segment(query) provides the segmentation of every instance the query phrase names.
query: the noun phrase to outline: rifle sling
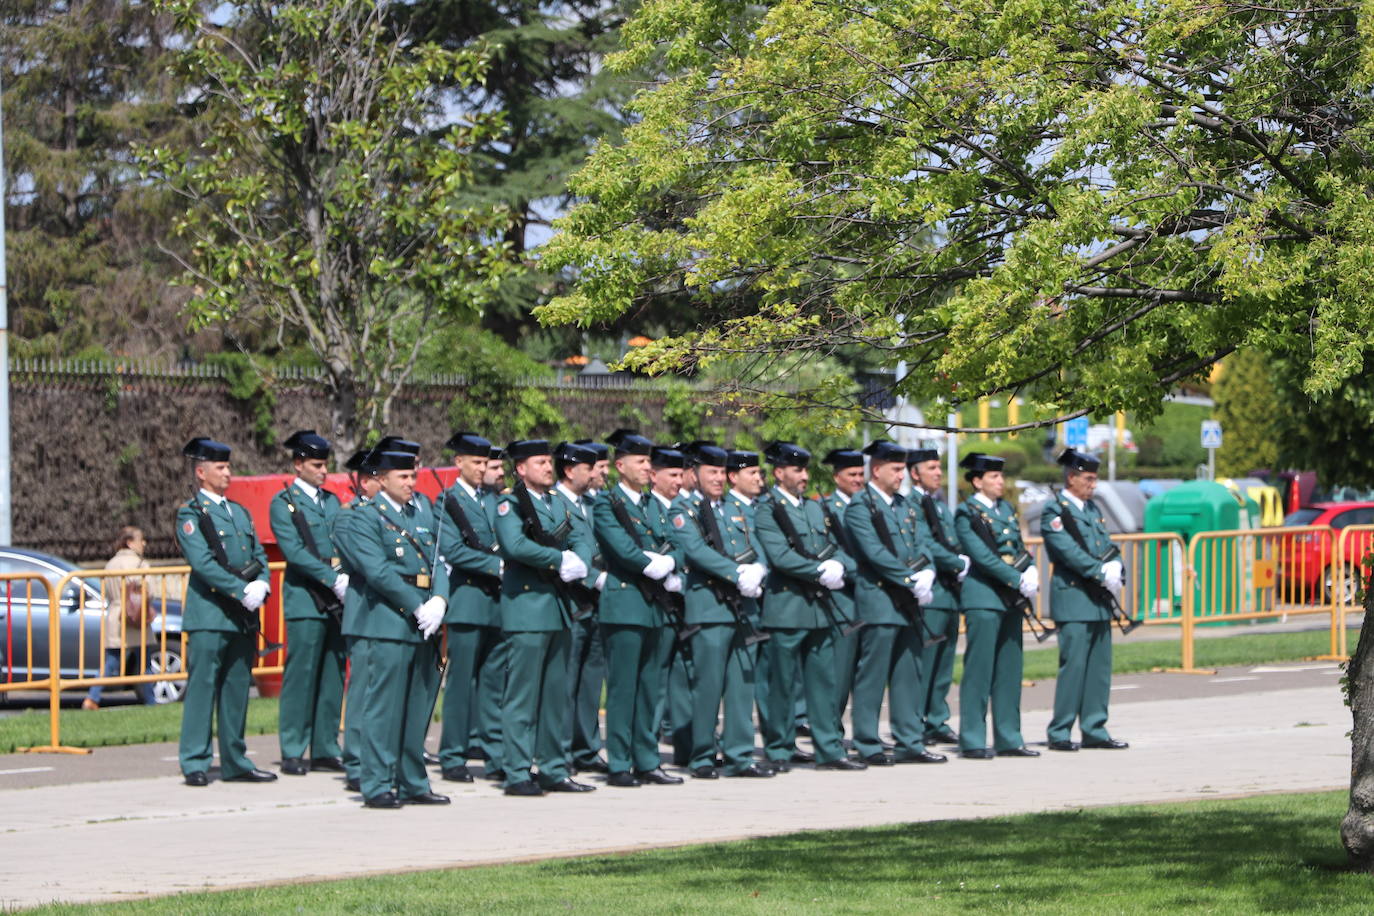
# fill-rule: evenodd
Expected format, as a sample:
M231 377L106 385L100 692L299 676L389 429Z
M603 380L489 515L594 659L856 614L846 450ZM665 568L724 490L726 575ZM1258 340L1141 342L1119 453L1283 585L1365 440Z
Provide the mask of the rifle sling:
M289 482L283 491L292 522L308 553L316 559L329 565L334 565L325 561L320 552L309 524L297 506L291 492L291 486ZM312 578L303 576L308 593L319 611L337 616L342 614L343 605L330 587Z

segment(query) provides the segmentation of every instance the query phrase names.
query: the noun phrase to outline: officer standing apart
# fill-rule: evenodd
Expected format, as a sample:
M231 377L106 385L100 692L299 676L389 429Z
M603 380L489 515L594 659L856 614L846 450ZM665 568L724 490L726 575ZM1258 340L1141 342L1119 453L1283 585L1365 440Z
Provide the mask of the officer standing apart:
M690 711L691 749L688 763L695 778L716 779L717 715L724 700L724 717L719 739L726 776L766 777L774 774L754 762L753 708L756 647L746 642L757 625L758 603L767 570L747 527L723 510L727 452L713 445L696 445L697 482L703 496L699 502L680 500L671 511L672 537L683 553L689 571L685 595L687 624L701 627L691 639L694 681Z
M776 483L766 504L757 509L757 529L770 573L763 606L763 624L771 637L764 650L768 655L767 712L764 737L768 759L775 770L786 770L795 752L795 686L798 681L798 667L811 728L817 769L862 770L866 765L846 757L840 734L834 651L834 640L837 622L834 602L829 593L841 589L855 566L827 528L823 511L817 501L803 498L809 478L810 452L791 443L772 443L764 455L773 464Z
M1064 468L1065 489L1042 508L1041 533L1054 569L1051 590L1051 617L1055 621L1059 647L1059 664L1052 718L1048 730L1049 749L1057 751L1076 751L1080 745L1071 738L1075 719L1080 723L1083 749L1126 749L1129 744L1112 738L1106 728L1112 666L1111 600L1120 597L1123 571L1101 514L1092 499L1098 480L1099 459L1068 449L1057 460Z
M544 792L589 792L596 788L570 779L567 749L568 715L568 659L573 600L566 584L586 577L592 547L574 524L565 501L553 498L554 466L548 441L524 440L511 443L505 451L513 463L518 483L497 502L496 534L505 563L500 611L507 642L507 675L503 705L503 769L505 776L505 795L538 797Z
M501 597L502 563L496 542L495 525L496 497L481 490L492 443L476 433L464 431L455 433L444 446L455 453L459 476L439 497L437 509L440 521L440 551L449 564L449 596L444 623L447 630L448 668L442 713L442 731L439 752L443 780L457 782L473 782L467 767L471 734L500 728L494 722L500 715L500 695L483 695L480 689L485 667L492 663L493 651L501 639L499 602Z
M269 592L267 560L247 510L224 497L231 480L229 445L199 436L186 444L182 455L193 460L197 492L178 510L176 533L183 556L191 569L183 613L183 630L189 635L188 670L180 737L179 762L187 786L206 786L211 758L212 723L217 716L221 777L226 781L265 782L277 779L276 774L256 769L247 757L244 736L249 688L259 626L258 612Z
M664 668L671 650L673 635L665 615L666 592L681 591L682 581L674 572L680 563L668 548L667 524L656 500L643 490L650 481L652 442L630 430L616 430L606 441L614 450L619 482L599 497L594 508L595 533L608 574L599 609L607 661L606 741L610 786L635 788L646 782L663 785L680 784L683 780L662 771L657 740Z
M864 487L864 456L861 451L850 449L836 449L830 451L823 460L832 470L833 488L831 493L822 497L820 503L829 529L846 554L856 556L843 519L851 499ZM840 628L835 635L837 709L841 719L840 729L843 735L843 715L852 691L858 655L859 641L859 630L849 629L857 624L854 580L847 578L844 587L831 593L837 607L841 612Z
M1031 601L1039 589L1038 571L1033 564L1020 573L1014 565L1025 552L1015 508L1002 497L1004 489L1003 458L972 452L960 462L975 492L958 507L954 521L960 544L971 561L971 570L962 587L962 603L967 623L964 671L960 689L960 721L959 742L962 758L990 759L994 756L1037 757L1040 752L1025 748L1020 725L1020 703L1023 666L1021 614L1014 609L1017 594ZM992 709L994 748L986 747L986 721L989 702Z
M925 750L921 714L924 704L921 658L926 631L921 608L932 601L935 575L928 545L919 541L916 519L899 490L906 473L906 451L893 443L879 439L865 450L870 460L870 482L848 505L845 517L858 568L854 602L864 626L859 633L859 657L854 684L852 711L854 749L868 765L887 766L897 763L944 763L945 756ZM894 742L894 755L888 756L878 733L884 690L888 693L888 719Z
M338 498L323 487L328 471L331 443L310 429L294 432L284 443L291 451L296 478L272 499L269 510L270 525L287 565L283 578L282 601L288 644L280 698L280 748L283 774L304 776L308 770L344 771L338 732L343 702L345 647L342 631L342 616L349 576L341 570L330 532L340 506ZM308 767L303 758L308 750L311 758Z
M929 548L934 560L936 574L931 601L922 607L929 634L945 638L925 646L922 653L925 705L922 711L925 743L958 744L958 739L949 726L951 711L948 703L959 633L959 600L963 581L972 565L969 557L963 554L957 538L952 511L940 496L943 472L938 452L933 449L914 449L909 452L907 462L913 486L909 499L920 523L920 538Z
M344 467L352 473L355 496L332 518L330 528L331 540L339 556L342 571L349 576L349 587L345 597L342 626L348 657L348 669L344 715L344 737L342 759L346 776L345 787L350 792L360 792L360 760L362 705L366 681L366 670L355 633L359 632L359 616L364 612L365 596L365 576L350 546L359 521L366 521L359 509L375 498L380 489L380 482L375 469L376 453L370 448L360 450L348 459Z
M448 804L449 797L431 792L424 760L424 746L438 680L434 636L442 626L447 603L448 578L437 548L438 530L427 503L418 506L414 500L416 456L407 451L379 451L375 464L382 485L376 499L354 511L364 514L349 545L360 569L366 570L364 601L354 634L368 675L361 709L360 786L366 807L391 810L405 804Z

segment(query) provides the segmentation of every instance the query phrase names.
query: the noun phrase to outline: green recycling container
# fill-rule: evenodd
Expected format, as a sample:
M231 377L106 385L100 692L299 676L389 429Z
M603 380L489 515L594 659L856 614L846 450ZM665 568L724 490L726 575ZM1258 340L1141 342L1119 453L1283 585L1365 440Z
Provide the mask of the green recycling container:
M1195 536L1203 532L1247 529L1259 527L1260 509L1256 500L1240 496L1225 486L1209 481L1189 481L1152 498L1145 507L1145 533L1178 533L1183 539L1185 547L1145 558L1147 564L1158 564L1158 568L1140 570L1137 575L1141 606L1152 617L1181 615L1186 553ZM1195 586L1195 607L1200 618L1222 617L1242 603L1253 604L1253 600L1241 601L1233 583L1237 582L1235 543L1210 540L1198 558L1200 566Z

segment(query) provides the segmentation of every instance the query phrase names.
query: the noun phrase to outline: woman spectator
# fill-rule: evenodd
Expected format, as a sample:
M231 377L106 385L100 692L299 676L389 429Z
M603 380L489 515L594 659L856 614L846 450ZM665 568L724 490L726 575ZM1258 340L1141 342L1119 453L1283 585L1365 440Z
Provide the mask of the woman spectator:
M110 677L122 674L122 659L131 655L139 657L146 640L149 614L146 598L146 580L142 577L111 577L103 580L105 596L108 602L104 631L105 660L103 676ZM135 526L123 526L114 543L115 553L105 566L105 570L128 570L150 568L143 556L146 540L142 530ZM83 709L98 709L103 685L92 685L82 705ZM152 702L152 684L135 685L140 700L146 704Z

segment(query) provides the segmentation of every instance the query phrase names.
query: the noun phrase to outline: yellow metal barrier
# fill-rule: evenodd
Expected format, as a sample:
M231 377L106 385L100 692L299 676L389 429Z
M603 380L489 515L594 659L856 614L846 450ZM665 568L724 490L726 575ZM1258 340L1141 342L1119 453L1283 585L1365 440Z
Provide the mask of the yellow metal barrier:
M1332 656L1342 660L1348 659L1347 614L1363 610L1358 598L1361 583L1368 587L1370 574L1374 569L1370 555L1374 548L1374 524L1349 525L1341 529L1337 538L1335 556L1330 559L1328 582L1334 596L1332 620Z
M185 601L190 567L182 565L129 570L84 570L68 573L54 584L39 576L0 576L0 588L10 580L37 580L47 591L46 602L49 664L47 677L13 684L0 684L0 689L48 690L51 745L18 749L31 752L87 753L91 751L60 746L60 697L63 690L82 689L97 685L128 687L144 684L171 686L183 684L187 677L186 635L182 631L181 609ZM265 648L265 639L284 644L285 628L280 606L281 578L286 563L269 563L272 593L258 613L261 630L259 649ZM284 649L269 654L251 671L256 679L281 675L284 663ZM143 598L135 621L124 613L123 602L135 582ZM119 675L105 675L106 651L117 652ZM174 690L158 698L166 703L180 698L180 690ZM118 617L109 612L112 597L120 601ZM30 659L27 670L34 670Z
M50 745L33 749L61 753L90 753L85 750L60 746L59 726L60 698L56 685L61 682L61 606L56 596L60 593L48 579L38 574L23 573L0 575L0 585L3 589L5 676L0 691L45 690L49 691ZM23 633L15 634L15 616L23 617ZM22 661L23 678L15 678L15 670ZM41 598L36 594L35 581L41 585ZM23 652L18 651L18 643L22 638ZM46 676L34 677L40 669Z

